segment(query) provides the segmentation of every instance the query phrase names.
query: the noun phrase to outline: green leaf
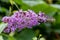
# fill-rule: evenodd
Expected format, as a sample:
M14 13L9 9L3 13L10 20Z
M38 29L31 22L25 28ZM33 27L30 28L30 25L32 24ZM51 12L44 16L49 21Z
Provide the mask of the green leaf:
M1 7L0 5L0 12L4 14L2 15L6 14L7 16L9 12L8 9L4 8L6 7Z
M8 37L8 40L14 40L16 39L12 36Z
M4 36L3 37L4 40L8 40L8 37Z
M26 10L30 9L30 6L22 2L22 0L14 0L14 2L20 5L19 9L20 8L24 10Z
M31 8L31 7L26 4L22 4L21 7L21 9L25 10L25 11Z
M57 9L47 4L42 0L31 0L33 1L29 0L13 0L18 4L19 4L21 9L26 10L30 9L38 13L40 11L44 12L45 13L50 16L53 16L57 10Z
M15 4L14 3L14 1L12 0L10 0L11 5Z
M9 3L9 0L0 0L3 2Z
M4 12L7 13L9 11L5 8L0 6L0 12Z
M42 0L22 0L22 2L30 6L34 6L38 4L41 4L46 3Z
M1 33L0 36L3 36L3 39L6 40L15 40L15 38L14 37L4 33Z
M58 12L55 16L56 20L56 24L60 24L60 12Z
M33 6L31 9L38 13L40 11L41 11L47 14L51 14L57 11L57 9L52 7L47 4L40 4Z
M4 29L5 28L7 27L7 23L1 23L0 26L0 34Z
M36 6L34 5L45 3L41 0L42 1L38 0L15 0L13 1L20 5L20 8L24 10L32 9L31 8L32 6Z
M33 6L39 4L46 3L42 0L14 0L16 3L20 5L25 4L30 5L28 6Z
M33 31L30 29L26 29L24 30L19 33L15 34L15 36L13 36L17 39L15 40L33 40L31 39L35 36Z
M20 5L22 4L22 0L15 0L13 1Z
M50 4L51 6L56 8L59 9L60 9L60 5L56 4Z
M0 40L3 40L3 38L0 34Z

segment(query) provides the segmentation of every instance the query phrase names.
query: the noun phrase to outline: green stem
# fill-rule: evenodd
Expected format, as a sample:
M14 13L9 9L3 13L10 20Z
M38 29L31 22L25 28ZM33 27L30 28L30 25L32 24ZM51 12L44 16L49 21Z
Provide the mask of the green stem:
M14 2L14 4L17 8L19 11L19 9L18 5Z
M19 8L17 4L12 0L10 0L10 2L12 6L15 5L19 11Z

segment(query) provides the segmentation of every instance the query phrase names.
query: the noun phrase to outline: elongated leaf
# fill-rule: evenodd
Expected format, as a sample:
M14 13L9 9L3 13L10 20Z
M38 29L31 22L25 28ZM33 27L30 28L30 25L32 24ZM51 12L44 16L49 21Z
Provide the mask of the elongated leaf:
M3 38L0 34L0 40L3 40Z
M56 8L59 9L60 9L60 5L56 4L50 4L51 6Z
M47 4L40 4L33 6L31 9L35 11L36 12L37 12L41 11L46 13L47 14L51 14L57 11L57 9L52 7ZM49 9L49 10L48 11L48 9Z
M0 26L0 34L4 29L6 26L7 28L7 23L1 23Z
M0 12L4 12L7 13L9 11L5 8L0 6Z
M42 0L22 0L22 2L30 6L34 6L38 4L41 4L46 3Z
M35 36L33 31L30 29L26 29L21 32L14 35L16 36L13 36L17 39L15 40L32 40L34 36Z

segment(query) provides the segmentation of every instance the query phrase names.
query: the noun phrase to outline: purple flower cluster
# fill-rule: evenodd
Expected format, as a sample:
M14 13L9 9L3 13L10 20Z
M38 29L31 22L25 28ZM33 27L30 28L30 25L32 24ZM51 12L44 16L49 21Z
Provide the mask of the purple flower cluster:
M47 16L46 18L45 14L40 12L41 13L37 14L33 11L31 10L26 11L18 10L20 11L16 11L13 15L8 17L6 16L2 18L2 21L8 23L7 27L4 29L5 34L6 33L13 32L18 29L18 30L22 30L24 28L32 28L32 27L37 25L41 23L42 22L46 22Z

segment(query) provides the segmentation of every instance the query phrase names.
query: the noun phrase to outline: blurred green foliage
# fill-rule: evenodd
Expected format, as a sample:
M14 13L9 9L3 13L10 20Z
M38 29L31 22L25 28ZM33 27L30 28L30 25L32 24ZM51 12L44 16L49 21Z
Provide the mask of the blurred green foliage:
M14 36L16 39L17 40L17 39L20 40L32 40L33 36L34 38L35 36L34 32L35 33L33 30L29 29L26 29L20 32L15 34ZM18 34L18 35L17 36L17 34Z
M15 40L14 38L16 38L16 40L32 40L33 37L35 37L35 35L34 34L36 34L36 32L33 32L36 31L38 29L40 32L38 33L38 35L41 33L42 33L43 36L45 37L45 36L47 36L47 40L50 38L50 40L52 39L53 40L52 38L53 36L52 37L50 36L52 31L53 32L52 34L57 33L60 34L60 0L57 0L55 1L56 0L48 1L48 0L14 0L12 1L12 0L0 0L0 22L1 24L0 25L2 24L4 25L1 20L3 16L7 16L13 14L13 11L18 10L17 7L15 6L15 4L12 5L11 2L15 2L16 4L19 7L19 9L27 10L30 9L34 11L37 13L40 11L44 12L45 14L56 19L57 20L55 22L47 22L47 23L43 23L42 25L39 25L39 27L33 28L34 30L26 29L22 31L20 33L18 32L14 35L14 38L9 36L8 39L6 39L6 40ZM0 28L2 27L0 26ZM39 36L36 36L39 37ZM5 37L4 37L5 40ZM50 2L52 2L50 3ZM11 1L11 2L10 1ZM4 26L3 26L4 27ZM1 30L1 29L0 29ZM3 30L2 30L3 31ZM51 38L50 37L51 37ZM12 38L12 39L11 38Z

